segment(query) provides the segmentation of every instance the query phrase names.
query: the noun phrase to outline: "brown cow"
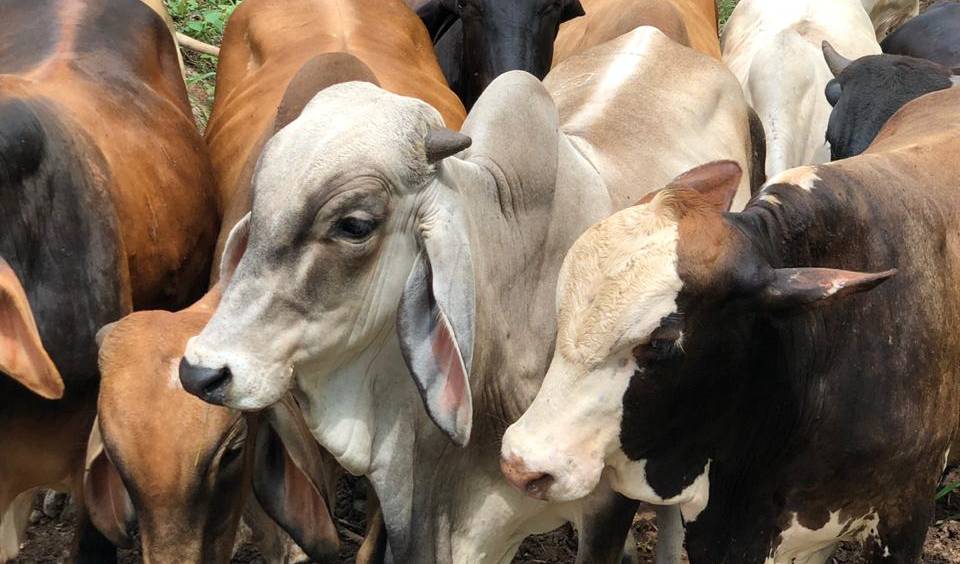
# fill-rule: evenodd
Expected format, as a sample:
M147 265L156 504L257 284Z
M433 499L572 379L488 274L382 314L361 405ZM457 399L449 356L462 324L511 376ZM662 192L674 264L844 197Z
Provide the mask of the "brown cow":
M79 487L83 466L84 446L94 415L98 379L95 334L101 326L138 308L181 307L195 299L207 276L216 230L209 220L216 212L210 163L193 122L174 47L162 18L136 0L6 0L0 8L0 126L0 208L4 225L0 251L22 283L42 341L67 386L61 402L46 402L6 378L0 380L0 515L19 497L22 508L26 491L43 486ZM106 546L93 529L84 526L79 561L110 561L113 550L95 555L97 548ZM0 550L0 560L13 557L19 547L6 535L7 542Z
M581 0L586 15L563 24L555 42L553 65L555 66L572 55L615 38L638 27L646 25L656 27L673 40L717 59L721 56L718 34L717 10L714 0Z
M199 402L181 390L174 371L187 339L200 331L220 297L216 286L202 301L179 313L139 312L104 330L100 365L103 373L98 428L91 438L88 460L90 481L114 486L98 490L91 510L98 525L118 542L127 542L125 530L136 506L145 555L154 561L222 561L228 558L244 497L250 484L267 513L283 525L314 560L335 560L337 538L327 505L332 495L331 472L317 463L305 465L304 460L320 460L320 449L303 424L298 409L279 418L274 407L269 422ZM434 59L407 57L402 64L394 55L404 49L404 37L390 38L394 47L387 56L374 52L376 28L330 17L311 2L292 10L290 4L264 0L247 2L233 15L225 36L215 104L206 139L217 164L221 207L227 210L221 237L225 239L233 224L231 210L247 213L252 172L264 142L294 117L319 89L333 83L352 80L383 81L398 91L448 107L445 119L458 127L463 118L462 106L443 84ZM421 23L400 4L385 3L382 17L407 18L413 48L423 33ZM383 550L383 536L370 534L357 559L361 562L374 558ZM255 464L271 452L287 452L280 465ZM323 38L348 36L356 46L325 42ZM243 250L228 248L226 264L238 259ZM369 2L356 2L356 7L371 10ZM109 499L128 500L115 507ZM263 433L262 426L267 424L273 433ZM144 398L150 398L150 408L143 407Z
M391 92L422 99L439 110L449 128L459 129L466 113L459 99L447 86L436 60L429 37L417 16L400 0L248 0L235 11L224 36L217 78L216 98L206 137L220 190L220 207L225 225L232 226L249 211L249 190L256 159L269 136L276 109L293 74L312 58L322 53L346 53L354 56L368 66L382 87ZM218 241L217 253L222 252L228 230L223 230Z

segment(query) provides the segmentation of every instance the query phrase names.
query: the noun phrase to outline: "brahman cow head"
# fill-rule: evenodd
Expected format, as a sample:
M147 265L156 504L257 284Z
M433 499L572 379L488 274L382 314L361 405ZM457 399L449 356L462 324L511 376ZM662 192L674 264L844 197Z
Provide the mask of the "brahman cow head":
M711 438L689 432L715 411L708 404L693 410L680 408L692 389L733 386L731 382L710 380L722 367L747 361L738 355L751 317L778 309L800 307L873 287L892 273L870 274L815 268L773 268L759 249L723 215L736 191L741 173L738 164L724 160L699 167L676 178L669 186L588 229L567 253L557 284L558 332L553 358L539 394L524 415L508 429L503 438L501 466L507 479L534 497L556 501L579 499L591 492L605 474L614 489L632 499L702 509L706 502L708 460L698 459L700 447ZM665 459L672 470L683 470L664 476Z
M826 137L831 146L832 160L844 159L860 154L868 148L884 125L898 110L909 102L928 93L946 89L960 84L960 77L948 68L927 60L897 55L871 55L852 61L837 53L826 40L823 44L824 56L835 78L828 82L825 92L828 101L833 107L828 126Z
M0 371L8 375L34 392L48 399L59 398L63 395L64 385L59 372L44 347L26 294L16 274L6 261L0 258Z
M386 385L376 377L380 370L397 370L394 352L401 354L432 419L458 444L465 444L470 434L472 412L468 374L472 359L474 320L474 276L466 217L458 193L443 178L441 160L469 146L470 138L445 129L439 113L424 102L391 94L367 83L352 82L326 88L308 104L301 116L268 141L255 176L253 210L232 232L223 258L227 271L243 240L250 240L211 322L188 345L180 373L184 388L206 400L244 410L256 410L272 404L295 386L309 413L311 400L333 396L354 429L337 434L344 442L373 434L358 405ZM349 470L355 471L363 465L324 442Z
M182 312L140 311L102 329L98 337L102 375L97 420L88 442L84 497L93 522L115 545L128 547L132 542L127 530L137 521L146 562L229 562L241 514L250 515L252 493L266 513L298 543L313 561L332 562L337 560L338 538L327 500L334 498L335 464L320 448L304 424L298 407L290 396L263 414L245 414L202 402L182 389L178 377L179 359L188 337L197 333L210 318L218 293L216 289L202 301ZM258 537L270 539L275 526L254 509L257 523L249 523ZM288 552L282 561L307 561L307 557L295 547L273 546Z
M579 0L440 0L441 7L460 18L462 29L462 66L460 74L460 96L469 109L487 86L499 75L512 70L522 70L542 79L550 69L553 56L553 46L561 23L585 14Z

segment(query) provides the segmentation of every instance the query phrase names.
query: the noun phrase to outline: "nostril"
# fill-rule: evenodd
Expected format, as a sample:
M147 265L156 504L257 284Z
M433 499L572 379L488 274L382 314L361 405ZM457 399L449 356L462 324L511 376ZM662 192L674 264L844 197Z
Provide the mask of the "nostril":
M530 496L539 499L545 499L546 494L550 487L555 481L554 477L552 475L545 473L539 473L535 475L531 475L524 488L525 492Z
M555 481L554 477L548 473L529 470L523 460L513 456L501 458L501 468L502 472L509 482L528 495L537 499L546 499L546 495L551 486Z
M211 395L228 383L232 379L232 374L228 366L224 366L217 371L213 378L206 384L205 384L203 389L204 395Z
M232 378L232 373L228 366L217 368L210 368L194 365L183 358L180 363L179 370L180 380L185 390L209 403L223 404L225 388Z

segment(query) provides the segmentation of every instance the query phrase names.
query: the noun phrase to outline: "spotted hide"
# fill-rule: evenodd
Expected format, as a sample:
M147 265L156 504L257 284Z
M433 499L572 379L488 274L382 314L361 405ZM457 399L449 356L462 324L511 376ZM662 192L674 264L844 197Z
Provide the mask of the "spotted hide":
M592 227L570 248L558 282L558 334L553 359L536 400L503 437L502 463L505 474L537 498L568 503L603 483L631 498L679 506L686 522L688 553L693 564L824 564L841 541L861 542L873 563L917 563L934 508L933 497L960 425L960 339L954 329L960 321L960 201L956 193L960 164L951 157L960 143L960 90L949 90L912 102L891 120L865 155L836 163L790 170L770 181L741 213L723 213L741 173L734 162L714 162L684 173L651 198Z

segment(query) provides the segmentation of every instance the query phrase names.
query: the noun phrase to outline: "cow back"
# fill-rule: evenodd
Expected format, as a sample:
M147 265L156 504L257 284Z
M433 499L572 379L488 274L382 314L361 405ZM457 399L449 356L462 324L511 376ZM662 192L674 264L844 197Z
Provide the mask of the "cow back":
M25 147L8 143L3 151L30 151L36 166L30 170L6 171L19 207L39 207L41 194L54 203L47 213L19 216L20 222L4 241L17 248L2 250L24 282L42 334L66 379L95 374L95 330L133 307L173 307L187 303L203 288L215 226L210 169L201 140L195 129L170 34L160 17L136 0L104 0L56 2L12 0L0 6L0 17L23 25L0 29L0 91L8 109L0 126L8 136L26 134L33 141ZM45 190L26 191L31 182Z

